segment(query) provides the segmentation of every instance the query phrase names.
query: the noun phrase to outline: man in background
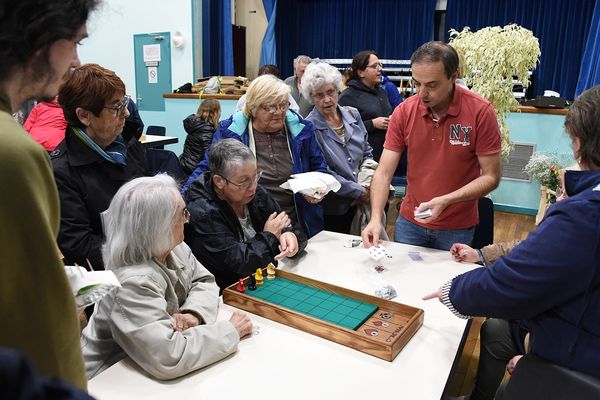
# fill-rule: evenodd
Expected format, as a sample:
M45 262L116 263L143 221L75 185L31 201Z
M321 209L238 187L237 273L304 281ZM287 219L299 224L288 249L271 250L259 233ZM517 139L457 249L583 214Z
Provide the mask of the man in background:
M311 57L304 55L300 55L293 60L294 71L294 75L287 78L283 81L291 88L291 94L298 105L300 109L299 114L304 118L313 110L313 105L306 99L302 96L301 81L306 68L312 61Z
M65 274L56 243L56 238L59 226L59 202L48 155L10 116L28 100L51 101L72 68L78 65L77 44L87 36L86 23L89 14L97 5L99 0L5 0L0 3L0 180L3 190L0 205L0 256L0 320L4 324L0 332L0 346L14 349L26 355L40 374L57 376L82 389L87 385L79 341L79 326L73 295Z

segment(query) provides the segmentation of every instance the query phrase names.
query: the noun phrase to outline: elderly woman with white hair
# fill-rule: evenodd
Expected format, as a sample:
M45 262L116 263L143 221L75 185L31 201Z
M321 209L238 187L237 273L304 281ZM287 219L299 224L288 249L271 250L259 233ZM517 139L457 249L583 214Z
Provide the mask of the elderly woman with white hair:
M315 139L313 125L295 112L288 110L290 88L284 82L268 73L253 80L246 94L246 102L242 111L221 122L213 138L212 145L226 138L232 138L240 141L250 148L256 156L258 168L263 172L258 184L264 187L293 221L298 221L310 238L323 229L323 211L319 204L320 199L298 194L283 189L279 186L288 180L292 174L316 171L327 173L327 168L321 151ZM190 177L183 189L184 192L202 173L208 170L209 161L206 157Z
M148 373L159 379L174 379L222 359L235 351L241 338L251 333L252 323L246 314L234 313L229 321L216 321L219 301L219 291L214 278L198 261L184 242L184 224L189 221L189 215L175 181L167 175L134 179L122 186L112 200L105 218L106 238L103 255L106 267L114 272L122 286L108 294L97 304L89 324L82 333L81 342L87 375L90 379L127 355Z
M358 204L365 204L369 202L369 191L358 182L358 174L365 160L373 160L372 149L368 141L368 134L357 109L349 106L341 107L338 103L338 95L342 87L342 76L337 69L326 63L312 63L305 70L302 88L305 97L316 106L306 119L314 123L316 139L323 153L330 172L340 183L341 187L337 192L329 194L322 203L324 210L324 226L326 230L346 233L350 233L351 224Z

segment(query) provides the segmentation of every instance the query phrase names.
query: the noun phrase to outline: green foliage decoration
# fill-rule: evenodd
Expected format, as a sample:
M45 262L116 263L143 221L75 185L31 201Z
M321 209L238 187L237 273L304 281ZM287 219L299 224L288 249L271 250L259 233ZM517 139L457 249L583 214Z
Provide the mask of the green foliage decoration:
M511 24L502 27L497 26L484 28L472 33L469 27L464 27L461 32L451 28L449 44L462 54L464 61L462 68L464 74L463 79L471 89L491 102L495 109L502 136L502 154L505 159L513 148L506 119L507 112L518 111L518 104L513 94L513 76L521 82L524 87L528 87L530 83L529 71L535 69L541 54L538 40L531 31L515 24Z

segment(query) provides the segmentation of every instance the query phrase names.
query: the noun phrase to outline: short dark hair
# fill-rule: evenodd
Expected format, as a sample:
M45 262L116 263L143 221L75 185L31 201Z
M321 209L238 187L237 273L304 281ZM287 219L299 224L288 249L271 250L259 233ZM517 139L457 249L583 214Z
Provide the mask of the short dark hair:
M42 66L46 67L49 63L48 52L52 44L60 40L74 38L79 30L87 21L89 13L96 8L100 0L1 0L0 5L0 73L1 79L7 79L12 75L14 70L25 65L33 59L38 51L42 50L41 56Z
M600 109L600 84L583 92L573 103L568 110L565 121L565 127L571 138L578 138L580 142L580 149L575 153L575 158L588 169L600 169L600 120L597 115L598 109Z
M353 80L360 80L358 73L359 70L365 70L368 65L370 56L374 55L378 57L377 53L373 50L366 50L360 52L353 57L350 68L346 70L345 75L346 82Z
M112 71L95 64L85 64L76 68L67 80L59 89L58 99L59 103L63 109L66 121L72 126L81 128L85 128L79 119L76 113L76 109L80 107L91 112L96 116L99 116L103 109L115 94L125 96L125 86L122 80Z
M452 46L440 41L430 41L420 46L411 56L411 68L414 64L442 62L447 76L449 78L459 69L459 57L457 52Z
M278 78L280 78L280 70L276 65L270 64L266 64L262 66L261 66L259 70L258 71L258 76L269 74L273 75Z
M231 170L236 166L245 165L252 162L256 164L256 159L250 148L237 139L228 138L211 145L208 152L209 162L209 169L212 176L218 175L225 178L230 178Z

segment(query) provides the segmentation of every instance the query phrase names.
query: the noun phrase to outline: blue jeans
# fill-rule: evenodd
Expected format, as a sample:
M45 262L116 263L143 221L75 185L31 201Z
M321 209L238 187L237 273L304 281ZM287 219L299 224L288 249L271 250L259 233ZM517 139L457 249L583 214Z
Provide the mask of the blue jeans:
M399 215L395 225L394 240L396 242L444 250L449 250L454 243L463 243L469 245L472 243L475 227L465 229L453 230L435 230L424 228L409 221Z

